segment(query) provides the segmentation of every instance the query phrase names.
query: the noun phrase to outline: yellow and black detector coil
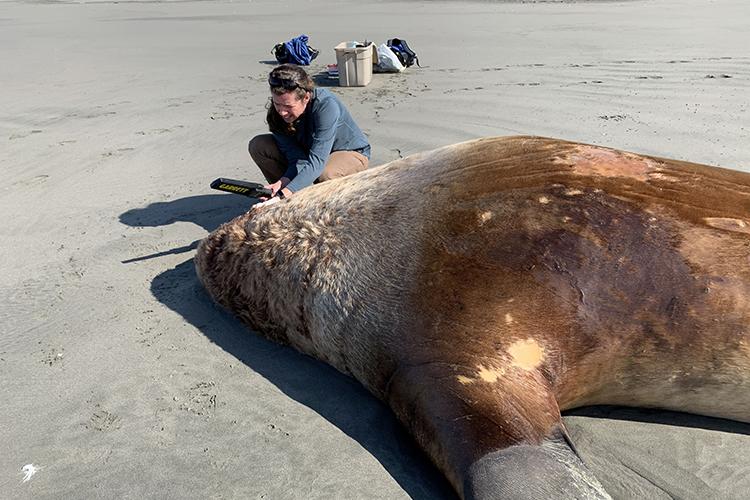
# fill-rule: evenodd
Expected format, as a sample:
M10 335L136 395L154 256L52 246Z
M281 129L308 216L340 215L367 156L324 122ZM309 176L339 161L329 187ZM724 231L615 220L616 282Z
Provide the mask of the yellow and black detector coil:
M241 195L253 198L267 197L271 197L272 192L270 189L264 188L262 184L225 178L218 178L211 183L210 187L218 190Z

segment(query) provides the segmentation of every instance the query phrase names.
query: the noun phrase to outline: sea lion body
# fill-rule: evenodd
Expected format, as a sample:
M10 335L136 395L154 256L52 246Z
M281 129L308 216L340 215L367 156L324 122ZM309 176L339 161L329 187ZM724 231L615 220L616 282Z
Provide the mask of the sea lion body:
M195 259L199 277L210 294L258 332L310 354L353 376L390 407L464 498L607 497L606 493L579 460L562 425L559 411L579 406L605 404L663 408L750 422L750 174L534 136L475 140L416 155L353 176L307 188L288 200L252 211L214 230L200 245Z

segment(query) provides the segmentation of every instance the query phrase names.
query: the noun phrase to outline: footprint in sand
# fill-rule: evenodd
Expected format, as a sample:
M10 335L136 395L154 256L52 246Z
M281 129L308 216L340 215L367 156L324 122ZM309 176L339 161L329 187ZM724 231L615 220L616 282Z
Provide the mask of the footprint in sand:
M110 431L119 429L121 425L121 420L117 415L101 409L94 412L86 426L86 428L102 432Z
M200 416L210 417L215 411L217 407L217 391L215 382L207 382L201 381L189 389L182 398L175 397L173 400L179 403L179 409L193 413Z
M49 177L49 175L43 174L42 175L38 175L29 179L18 181L12 184L12 186L27 186L38 185L44 183Z
M24 138L29 136L30 135L42 133L43 131L38 129L34 129L25 133L19 133L13 134L9 136L9 140L14 140Z
M43 355L41 362L44 364L51 366L57 365L63 361L64 353L64 349L60 349L52 347L48 347L41 351Z
M157 135L174 132L175 130L184 128L184 125L176 125L170 128L162 128L152 129L148 131L139 131L134 134L139 135L143 136L148 135Z
M130 151L134 151L136 149L131 147L127 147L125 148L118 148L117 150L113 151L109 151L101 154L101 156L105 158L112 157L117 157L122 156L126 153Z
M80 118L87 119L93 119L108 116L116 115L117 113L114 111L103 111L101 112L94 112L83 115L80 115Z
M615 114L617 115L602 115L598 116L598 118L609 121L609 120L616 121L621 121L627 118L627 115L619 114Z
M185 104L191 104L194 102L190 100L183 100L179 102L171 102L167 104L167 107L179 107Z

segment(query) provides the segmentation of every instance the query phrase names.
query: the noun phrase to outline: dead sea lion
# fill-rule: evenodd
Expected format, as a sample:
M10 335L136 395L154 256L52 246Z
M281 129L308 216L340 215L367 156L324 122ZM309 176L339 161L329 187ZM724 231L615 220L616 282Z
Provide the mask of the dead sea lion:
M546 138L510 137L475 140L408 157L346 178L313 186L288 200L247 213L213 231L199 246L195 260L199 277L211 296L258 332L322 360L357 379L388 405L464 498L607 498L607 493L579 459L566 434L559 411L585 405L604 404L662 408L750 422L750 174Z

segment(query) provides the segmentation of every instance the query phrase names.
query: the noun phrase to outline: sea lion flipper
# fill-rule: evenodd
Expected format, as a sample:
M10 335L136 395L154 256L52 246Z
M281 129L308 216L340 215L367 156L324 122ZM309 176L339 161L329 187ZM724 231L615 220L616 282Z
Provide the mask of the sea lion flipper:
M611 498L595 477L585 466L581 460L561 435L556 435L539 445L520 444L486 454L471 465L465 477L463 495L466 500L480 500L512 498L534 500L544 498L607 499Z
M610 498L604 489L578 456L567 439L556 400L542 379L526 372L504 373L503 377L488 367L475 378L454 375L462 369L451 363L432 362L413 365L411 369L402 370L392 379L387 400L398 416L437 465L465 498L479 499L528 498Z

